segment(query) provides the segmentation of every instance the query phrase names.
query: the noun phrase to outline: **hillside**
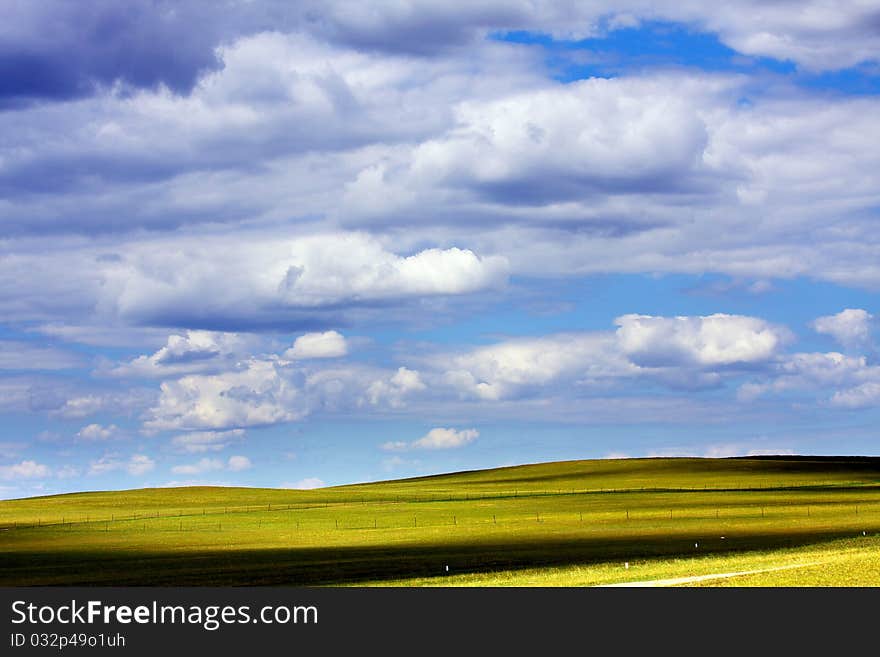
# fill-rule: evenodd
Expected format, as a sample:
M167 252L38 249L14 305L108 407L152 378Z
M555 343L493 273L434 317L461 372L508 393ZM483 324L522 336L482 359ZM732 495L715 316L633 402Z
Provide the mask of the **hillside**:
M766 457L745 459L638 459L575 461L527 465L305 491L239 488L178 488L80 493L0 502L0 584L335 584L440 577L456 574L586 565L693 555L696 548L701 556L788 548L859 535L866 538L880 531L880 458Z

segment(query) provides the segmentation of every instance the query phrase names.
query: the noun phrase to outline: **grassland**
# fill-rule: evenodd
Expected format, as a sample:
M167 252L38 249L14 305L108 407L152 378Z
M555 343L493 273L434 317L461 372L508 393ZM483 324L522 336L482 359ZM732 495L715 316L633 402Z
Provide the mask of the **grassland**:
M754 574L693 582L700 585L880 585L880 459L778 457L747 459L636 459L550 463L306 491L227 488L187 488L83 493L0 502L0 585L245 585L250 584L337 585L592 585L750 571Z

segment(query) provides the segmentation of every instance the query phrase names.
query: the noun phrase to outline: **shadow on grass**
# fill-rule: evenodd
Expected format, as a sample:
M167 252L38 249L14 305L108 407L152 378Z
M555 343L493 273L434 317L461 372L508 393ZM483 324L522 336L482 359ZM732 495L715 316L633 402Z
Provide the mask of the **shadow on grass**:
M488 540L477 543L352 547L193 551L182 552L52 551L23 553L13 552L0 553L0 586L70 585L199 586L293 585L302 586L353 584L409 578L444 577L447 564L452 575L553 566L566 566L661 557L678 557L794 547L854 536L853 531L817 531L758 533L724 538L682 533L667 536L606 538L576 537L552 540Z

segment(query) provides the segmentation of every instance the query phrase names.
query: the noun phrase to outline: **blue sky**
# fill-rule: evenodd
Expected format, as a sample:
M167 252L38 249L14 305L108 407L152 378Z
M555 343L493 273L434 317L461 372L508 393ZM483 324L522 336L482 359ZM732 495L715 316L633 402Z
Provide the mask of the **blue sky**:
M878 330L880 175L880 8L863 3L731 2L721 8L678 2L573 3L445 2L303 3L229 0L221 9L201 2L45 2L0 7L0 497L150 486L213 484L300 488L557 459L663 455L723 456L767 453L880 454L874 430L880 417Z

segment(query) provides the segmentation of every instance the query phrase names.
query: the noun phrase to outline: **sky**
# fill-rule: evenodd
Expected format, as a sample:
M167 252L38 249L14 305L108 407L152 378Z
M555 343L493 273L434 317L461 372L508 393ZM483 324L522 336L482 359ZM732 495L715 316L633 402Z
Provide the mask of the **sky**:
M721 6L688 0L500 1L377 0L369 3L248 0L12 1L0 7L0 498L173 485L228 485L303 488L562 459L771 454L880 454L880 329L880 2L735 0Z

